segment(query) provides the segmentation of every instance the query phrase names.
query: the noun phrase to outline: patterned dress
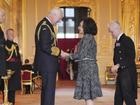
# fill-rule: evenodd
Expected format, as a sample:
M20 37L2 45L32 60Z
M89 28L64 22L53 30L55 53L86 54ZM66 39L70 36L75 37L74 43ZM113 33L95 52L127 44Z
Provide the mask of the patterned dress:
M97 97L101 97L102 95L101 87L99 79L98 70L98 66L96 62L96 53L97 51L96 42L93 36L89 34L86 34L80 41L78 45L78 51L74 54L71 55L71 59L73 59L78 62L78 74L77 78L75 91L74 96L75 99L86 99L84 100L91 99L95 99Z

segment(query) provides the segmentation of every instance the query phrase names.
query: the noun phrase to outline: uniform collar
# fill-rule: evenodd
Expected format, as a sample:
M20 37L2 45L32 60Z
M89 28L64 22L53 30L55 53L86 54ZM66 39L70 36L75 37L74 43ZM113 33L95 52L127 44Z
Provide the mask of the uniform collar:
M117 38L117 41L119 41L120 37L124 34L122 33L120 33Z
M47 17L45 18L52 24L51 20Z

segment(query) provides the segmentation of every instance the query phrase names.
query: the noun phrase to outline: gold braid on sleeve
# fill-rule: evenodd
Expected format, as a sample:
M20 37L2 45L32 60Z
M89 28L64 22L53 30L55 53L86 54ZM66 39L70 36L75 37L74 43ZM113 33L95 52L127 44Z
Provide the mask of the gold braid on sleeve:
M8 61L12 58L12 57L15 51L16 57L17 55L16 45L12 44L11 48L8 48L6 45L5 48L8 52L9 54L10 52L10 56L5 60Z
M60 55L61 51L57 46L56 48L56 44L57 38L56 40L56 35L52 30L48 24L47 25L46 21L44 21L39 28L38 33L37 31L38 41L39 39L39 35L41 28L42 25L46 25L49 29L51 33L51 38L54 39L54 40L51 46L51 55L58 56Z

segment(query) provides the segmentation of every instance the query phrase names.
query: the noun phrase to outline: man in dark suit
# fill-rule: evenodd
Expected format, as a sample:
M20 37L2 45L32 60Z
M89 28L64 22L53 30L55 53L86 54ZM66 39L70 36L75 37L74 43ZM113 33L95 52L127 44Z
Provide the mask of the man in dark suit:
M63 14L60 8L53 8L49 13L49 15L41 20L37 26L36 28L35 37L35 47L36 47L34 63L34 70L39 70L40 74L41 72L42 80L42 84L41 101L41 105L54 105L55 101L55 90L56 78L56 74L59 69L58 60L59 55L64 56L63 51L58 48L56 44L56 35L54 31L53 25L55 25L63 18Z
M115 21L111 23L108 28L112 35L116 40L114 51L114 56L113 58L114 64L111 69L112 72L117 73L116 84L116 88L115 95L114 100L115 98L114 105L123 105L123 100L126 104L127 105L136 105L136 101L135 101L137 97L137 76L136 72L135 55L135 47L133 42L131 38L127 36L123 33L122 34L121 28L119 22Z
M0 90L2 88L2 84L1 86L2 81L1 76L5 75L6 73L6 64L5 51L5 42L4 33L0 25ZM0 24L2 24L5 20L5 11L4 10L0 8Z
M18 44L13 41L14 39L14 30L12 29L7 29L6 32L6 37L7 39L5 43L6 55L6 68L7 70L10 69L13 71L14 71L14 73L11 77L8 82L8 100L11 104L12 102L12 105L15 105L15 96L16 90L19 90L21 86L20 81L21 83L21 78L20 80L21 74L21 58L20 56Z

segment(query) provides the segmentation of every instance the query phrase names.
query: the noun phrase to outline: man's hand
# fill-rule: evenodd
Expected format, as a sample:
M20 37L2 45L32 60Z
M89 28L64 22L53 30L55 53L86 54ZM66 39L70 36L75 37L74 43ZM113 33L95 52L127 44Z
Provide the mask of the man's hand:
M117 65L113 65L111 68L111 72L113 73L117 73L118 69L120 66L119 64L115 64Z

